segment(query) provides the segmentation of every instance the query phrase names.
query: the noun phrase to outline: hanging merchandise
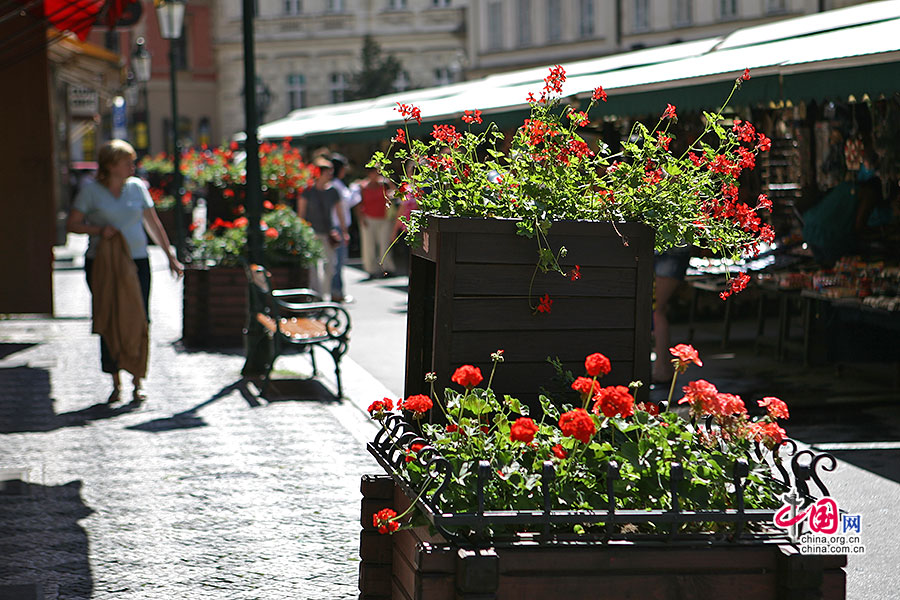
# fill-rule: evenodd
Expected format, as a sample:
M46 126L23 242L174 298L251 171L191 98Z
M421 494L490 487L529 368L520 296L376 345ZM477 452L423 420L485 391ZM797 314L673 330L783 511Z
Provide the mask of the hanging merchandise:
M864 149L863 141L857 136L846 141L844 145L845 168L850 171L859 171L862 162Z

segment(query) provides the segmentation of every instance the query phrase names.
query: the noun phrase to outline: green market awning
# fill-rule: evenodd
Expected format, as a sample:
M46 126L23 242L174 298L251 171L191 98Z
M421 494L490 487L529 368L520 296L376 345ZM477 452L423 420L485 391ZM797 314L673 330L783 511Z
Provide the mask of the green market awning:
M819 100L894 93L900 90L900 0L886 0L740 29L726 36L645 49L567 64L564 94L585 100L596 86L602 86L610 98L602 108L606 114L633 115L661 112L669 102L683 110L717 108L731 88L731 82L749 67L753 79L739 91L735 106L792 100ZM501 127L517 125L528 112L527 93L540 91L548 66L493 75L453 85L388 95L373 99L296 110L284 118L259 127L260 139L277 140L288 138L307 145L384 140L404 123L395 109L398 102L417 105L422 111L423 125L410 131L415 135L431 129L433 123L457 120L464 110L477 108Z

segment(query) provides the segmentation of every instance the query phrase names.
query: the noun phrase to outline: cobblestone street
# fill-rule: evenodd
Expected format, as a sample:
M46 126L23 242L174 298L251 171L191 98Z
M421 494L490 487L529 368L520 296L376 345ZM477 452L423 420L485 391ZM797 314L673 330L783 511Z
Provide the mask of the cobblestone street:
M56 318L0 320L0 468L27 468L28 494L0 494L0 596L14 584L39 584L42 595L8 597L169 599L176 598L351 598L357 596L359 476L375 467L362 442L372 428L354 404L312 400L259 403L239 379L243 358L238 352L190 352L180 349L180 284L169 276L160 255L154 254L150 367L146 385L148 400L143 404L105 404L111 385L99 368L98 336L90 335L89 300L81 269L55 271ZM304 356L280 359L279 370L308 371ZM359 393L360 370L347 364L348 394ZM123 398L130 398L130 377L124 376Z

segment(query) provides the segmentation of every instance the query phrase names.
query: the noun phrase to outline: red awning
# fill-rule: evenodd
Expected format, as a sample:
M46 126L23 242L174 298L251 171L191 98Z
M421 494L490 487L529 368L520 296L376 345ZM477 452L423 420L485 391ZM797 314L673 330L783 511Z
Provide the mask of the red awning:
M125 10L127 6L139 0L46 0L35 2L31 0L15 0L20 4L26 5L34 15L42 17L57 29L61 31L72 31L82 42L86 39L91 29L105 9L102 22L109 26L113 26Z

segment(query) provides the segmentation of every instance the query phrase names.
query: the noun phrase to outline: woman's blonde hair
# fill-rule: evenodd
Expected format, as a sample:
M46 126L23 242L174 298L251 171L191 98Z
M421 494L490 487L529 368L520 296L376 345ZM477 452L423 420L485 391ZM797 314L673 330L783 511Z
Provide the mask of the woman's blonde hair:
M97 180L102 183L106 183L110 175L110 168L123 158L128 157L134 160L137 156L135 150L128 142L118 139L114 139L105 143L100 149L98 155L98 169Z

